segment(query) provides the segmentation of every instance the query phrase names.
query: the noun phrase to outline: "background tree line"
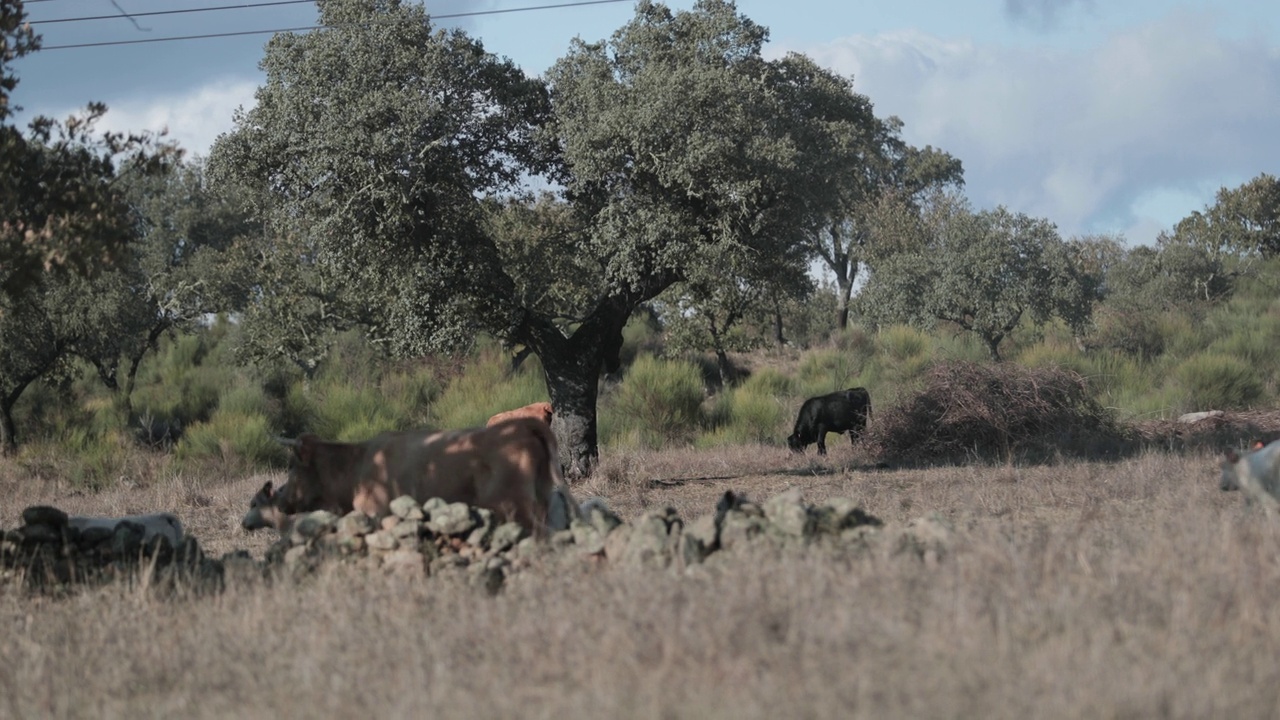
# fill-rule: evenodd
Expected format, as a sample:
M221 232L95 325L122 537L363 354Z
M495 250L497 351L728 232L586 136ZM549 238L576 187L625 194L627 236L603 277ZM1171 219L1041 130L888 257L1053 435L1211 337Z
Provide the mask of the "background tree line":
M700 0L689 12L641 1L633 18L606 42L575 42L543 77L530 76L462 32L436 30L421 6L390 0L319 0L323 31L273 37L262 59L267 81L205 160L180 161L176 149L147 136L97 135L92 128L101 106L63 122L40 118L24 132L11 125L12 60L39 47L18 0L0 0L0 27L6 39L0 99L1 182L7 220L0 229L0 447L16 449L15 405L36 381L58 384L89 370L113 396L116 412L135 424L138 368L167 341L203 331L217 312L235 319L227 360L257 368L262 377L315 379L341 338L357 337L387 359L443 356L489 336L535 356L572 469L588 473L598 455L601 376L616 375L626 358L628 325L641 309L661 325L669 351L709 351L721 385L738 381L729 353L764 345L856 337L860 330L900 326L972 334L988 358L1000 359L1016 333L1061 326L1077 348L1156 353L1141 325L1165 311L1202 313L1229 300L1240 281L1265 275L1280 244L1280 183L1264 173L1179 223L1153 247L1128 247L1118 237L1061 238L1051 221L1001 209L974 210L964 197L962 163L942 150L903 143L901 120L876 116L870 98L802 55L765 60L766 31L723 0ZM816 265L832 273L833 286L817 286L810 270ZM290 382L276 382L282 404Z

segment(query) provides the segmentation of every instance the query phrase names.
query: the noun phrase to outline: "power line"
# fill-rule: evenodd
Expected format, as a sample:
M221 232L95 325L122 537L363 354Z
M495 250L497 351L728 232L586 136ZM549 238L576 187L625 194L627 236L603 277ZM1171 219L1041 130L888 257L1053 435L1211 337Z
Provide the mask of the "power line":
M240 31L154 38L55 45L43 45L41 51L140 44L149 43L270 34L285 32L303 32L335 27L331 25L317 25L301 27ZM584 0L577 2L572 2L515 8L442 14L430 16L432 20L491 15L510 13L628 2L634 0ZM363 25L360 23L352 23L344 26Z
M227 10L240 9L307 3L314 3L315 0L276 0L269 2L221 6L129 13L123 15L119 14L42 20L34 20L28 21L34 25L116 19L123 17L142 17Z

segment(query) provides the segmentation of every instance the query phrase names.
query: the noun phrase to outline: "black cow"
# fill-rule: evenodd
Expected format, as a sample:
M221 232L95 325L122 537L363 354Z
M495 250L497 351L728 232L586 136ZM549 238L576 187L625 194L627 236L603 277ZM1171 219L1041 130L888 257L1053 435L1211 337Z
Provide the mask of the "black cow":
M819 455L826 455L825 435L829 432L849 434L852 443L856 443L857 439L865 428L871 413L871 401L869 393L865 388L858 387L808 399L801 408L792 434L787 439L788 447L795 452L803 452L806 447L816 441Z

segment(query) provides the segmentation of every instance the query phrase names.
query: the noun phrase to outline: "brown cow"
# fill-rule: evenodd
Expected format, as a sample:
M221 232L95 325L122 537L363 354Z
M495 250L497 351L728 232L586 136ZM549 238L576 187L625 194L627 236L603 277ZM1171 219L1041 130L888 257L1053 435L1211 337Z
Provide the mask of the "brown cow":
M487 420L486 427L490 427L498 423L515 418L538 418L550 426L553 416L553 408L549 402L537 402L519 408L498 413Z
M393 498L406 494L421 502L436 496L448 502L462 502L493 511L500 521L514 520L536 535L544 535L553 491L558 488L567 495L559 463L557 442L548 425L539 419L517 418L492 427L440 432L422 431L389 432L360 443L330 442L307 433L291 443L295 453L288 481L273 493L269 480L255 497L241 525L249 530L270 526L284 528L293 514L324 509L339 515L358 510L373 517L386 516Z

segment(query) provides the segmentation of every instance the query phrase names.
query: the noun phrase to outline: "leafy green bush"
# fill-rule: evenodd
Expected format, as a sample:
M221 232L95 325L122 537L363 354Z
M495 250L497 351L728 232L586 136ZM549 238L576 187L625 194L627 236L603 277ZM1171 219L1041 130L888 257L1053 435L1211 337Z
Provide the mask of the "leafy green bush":
M347 442L363 440L384 431L398 429L404 426L403 419L373 386L360 387L341 384L329 384L317 391L313 397L311 431L323 438Z
M776 368L765 367L753 373L742 385L741 389L751 393L775 396L787 396L795 393L795 382Z
M482 350L472 362L440 392L430 411L431 425L442 428L460 428L481 426L495 413L516 408L535 402L549 400L540 364L535 356L527 359L515 373L509 373L509 360L494 348Z
M763 388L745 385L722 393L717 397L710 419L713 430L698 437L698 447L706 447L736 444L776 442L786 435L787 412L783 403L772 393Z
M268 418L260 414L248 414L218 411L208 421L196 423L187 428L176 448L176 458L182 465L193 465L213 460L233 469L245 469L262 466L283 466L287 457L285 449L274 440Z
M1184 392L1185 402L1183 410L1230 409L1243 409L1257 406L1265 402L1263 384L1256 370L1245 361L1232 356L1215 353L1203 353L1190 358L1177 367L1174 376Z
M1057 341L1047 339L1023 349L1017 357L1017 361L1023 365L1033 368L1044 368L1059 367L1072 370L1082 375L1088 376L1089 364L1086 358L1074 346L1063 344Z
M849 354L837 349L822 349L806 352L803 357L798 371L800 391L807 396L829 393L835 390L850 387L858 376L862 369Z
M878 335L877 340L881 350L882 377L886 381L897 386L907 386L920 379L933 362L932 351L932 342L930 336L921 330L905 325L895 325L882 330Z
M612 401L613 420L610 424L610 432L615 438L630 433L635 443L655 449L671 443L689 443L703 423L701 407L704 392L700 372L697 366L683 361L659 359L645 355L638 358L618 385Z

